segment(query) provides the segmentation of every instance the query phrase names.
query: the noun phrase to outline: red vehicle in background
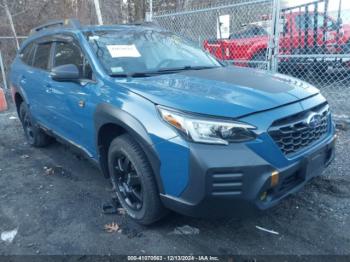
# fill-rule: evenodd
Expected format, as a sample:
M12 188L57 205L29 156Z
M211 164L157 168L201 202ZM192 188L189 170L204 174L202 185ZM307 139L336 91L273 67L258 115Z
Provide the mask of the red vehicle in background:
M342 25L341 19L335 19L322 13L306 12L295 12L293 13L287 13L282 16L280 27L279 54L332 54L349 53L350 49L350 25ZM250 24L245 26L240 30L230 35L229 39L211 40L204 41L204 48L221 60L232 60L234 64L243 66L258 67L266 65L256 62L261 61L266 61L267 52L269 40L270 22L266 20ZM299 59L297 63L301 68L305 63L310 64L304 58L303 62ZM296 61L285 58L282 62L290 63Z

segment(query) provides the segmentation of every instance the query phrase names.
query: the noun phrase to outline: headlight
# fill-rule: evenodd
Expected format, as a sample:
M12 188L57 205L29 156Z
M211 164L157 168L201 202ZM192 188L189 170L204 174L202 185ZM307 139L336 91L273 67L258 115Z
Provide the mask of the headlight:
M195 142L227 145L231 142L242 142L252 140L256 138L256 134L252 130L256 129L255 127L244 123L232 121L220 120L194 116L162 107L158 106L158 109L163 120L175 128L183 135Z

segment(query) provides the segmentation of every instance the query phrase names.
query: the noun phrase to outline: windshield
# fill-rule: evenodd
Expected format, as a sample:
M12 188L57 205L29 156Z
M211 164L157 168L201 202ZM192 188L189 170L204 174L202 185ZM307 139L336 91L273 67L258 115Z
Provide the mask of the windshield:
M212 68L222 66L219 62L196 46L191 42L169 32L157 31L150 29L144 30L127 30L115 30L90 32L86 35L89 42L96 54L108 73L111 76L136 75L142 73L168 73L173 71Z

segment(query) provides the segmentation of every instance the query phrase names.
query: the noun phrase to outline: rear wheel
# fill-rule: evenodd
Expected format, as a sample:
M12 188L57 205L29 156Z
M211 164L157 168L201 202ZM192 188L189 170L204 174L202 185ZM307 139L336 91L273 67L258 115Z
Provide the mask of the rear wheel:
M29 109L26 104L25 102L22 102L20 106L19 115L23 128L25 135L26 138L29 144L35 147L43 147L47 145L51 142L51 138L39 127L33 122Z
M152 169L146 156L141 148L129 135L125 134L118 137L113 140L110 146L108 156L108 161L110 177L113 188L121 204L126 211L128 215L138 222L138 223L148 225L162 218L166 213L165 209L160 201L159 194Z

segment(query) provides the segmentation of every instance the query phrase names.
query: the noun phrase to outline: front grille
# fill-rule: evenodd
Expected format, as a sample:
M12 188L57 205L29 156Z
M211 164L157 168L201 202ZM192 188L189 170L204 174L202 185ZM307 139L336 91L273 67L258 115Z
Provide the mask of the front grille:
M323 103L323 104L297 114L275 121L269 129L268 132L284 154L287 156L290 156L311 145L315 142L323 138L327 132L329 123L329 107L327 103ZM311 113L317 113L322 116L320 122L317 126L311 127L306 121L308 117Z

